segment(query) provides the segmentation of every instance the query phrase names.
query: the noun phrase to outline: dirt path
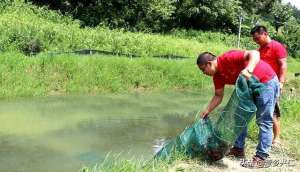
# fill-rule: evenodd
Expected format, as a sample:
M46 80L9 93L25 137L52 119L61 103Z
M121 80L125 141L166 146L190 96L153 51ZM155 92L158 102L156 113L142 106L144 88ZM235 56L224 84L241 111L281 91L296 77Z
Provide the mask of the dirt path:
M180 161L174 162L172 166L168 171L171 172L176 172L180 171L189 172L200 172L204 171L211 172L251 172L266 172L270 171L275 172L300 172L300 161L296 161L296 160L290 157L283 147L272 148L270 155L269 161L271 165L267 168L255 169L251 169L243 167L240 165L242 162L246 162L251 159L255 151L255 143L250 143L247 147L246 152L246 156L245 161L233 158L226 157L219 161L211 164L194 160L184 161Z

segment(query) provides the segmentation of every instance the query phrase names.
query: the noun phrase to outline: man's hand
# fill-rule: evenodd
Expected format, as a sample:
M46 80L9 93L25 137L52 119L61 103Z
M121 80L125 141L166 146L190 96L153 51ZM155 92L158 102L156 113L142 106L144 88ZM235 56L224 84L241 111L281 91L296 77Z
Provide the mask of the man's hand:
M247 78L245 79L250 79L252 75L252 72L251 72L246 68L242 70L241 73L243 75Z
M204 118L208 116L210 112L212 112L221 102L223 98L224 92L224 87L223 87L219 89L217 89L215 90L215 94L213 98L211 100L209 104L205 109L205 111L204 111L199 114L200 116L200 117Z
M285 80L287 72L287 58L280 58L278 61L280 68L279 74L278 78L280 82L280 90L282 94L283 87Z
M201 112L200 116L203 118L207 117L209 115L209 111L205 110L206 111Z
M281 82L279 82L280 89L280 93L282 93L283 87L284 84Z

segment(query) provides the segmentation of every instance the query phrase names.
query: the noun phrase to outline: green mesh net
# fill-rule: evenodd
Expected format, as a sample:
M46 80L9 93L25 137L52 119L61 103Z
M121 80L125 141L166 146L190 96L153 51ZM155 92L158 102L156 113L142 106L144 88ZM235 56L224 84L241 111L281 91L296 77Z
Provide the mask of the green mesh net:
M252 76L248 81L241 74L236 81L236 86L228 102L223 110L215 115L213 120L209 118L199 119L191 126L187 128L179 135L174 139L169 142L155 155L154 159L167 159L171 157L174 152L181 152L192 158L195 157L201 157L205 159L213 160L213 161L221 159L230 148L246 126L247 126L253 117L257 109L254 103L254 97L264 90L264 84L261 83Z

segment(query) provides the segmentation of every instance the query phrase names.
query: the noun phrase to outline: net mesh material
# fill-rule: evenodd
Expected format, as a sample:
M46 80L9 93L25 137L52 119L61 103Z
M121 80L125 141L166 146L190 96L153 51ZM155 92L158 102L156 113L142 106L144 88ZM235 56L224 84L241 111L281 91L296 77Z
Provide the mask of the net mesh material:
M192 158L195 157L201 157L205 159L213 160L213 161L221 159L230 148L246 126L247 126L253 117L257 109L254 102L254 97L264 90L264 84L261 83L252 76L248 81L241 74L236 81L236 86L228 102L222 111L214 116L215 120L209 118L199 119L191 126L187 128L179 135L174 139L165 144L161 150L155 155L154 159L167 159L171 157L174 152L181 152Z

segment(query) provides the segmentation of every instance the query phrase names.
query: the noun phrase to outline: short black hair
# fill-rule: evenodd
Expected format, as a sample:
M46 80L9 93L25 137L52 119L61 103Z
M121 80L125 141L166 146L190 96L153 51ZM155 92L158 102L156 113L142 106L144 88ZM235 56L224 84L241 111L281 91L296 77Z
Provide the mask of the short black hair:
M251 29L250 34L250 35L254 35L256 33L261 34L265 32L268 32L266 27L262 25L257 25Z
M204 65L208 63L208 61L212 61L216 59L216 56L209 52L204 52L200 54L197 59L197 65Z

